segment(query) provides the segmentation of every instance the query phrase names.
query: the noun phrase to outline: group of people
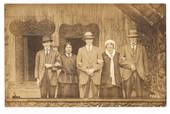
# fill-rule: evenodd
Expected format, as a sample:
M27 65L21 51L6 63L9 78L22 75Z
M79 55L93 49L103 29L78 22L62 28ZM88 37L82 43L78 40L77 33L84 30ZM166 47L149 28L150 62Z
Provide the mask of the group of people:
M115 42L112 40L107 40L105 43L105 50L102 54L101 49L93 45L95 37L91 32L85 32L83 38L86 44L78 50L77 56L72 53L72 44L67 41L64 47L65 53L60 55L55 46L52 46L52 41L50 37L46 36L43 37L42 40L43 49L37 52L36 56L35 65L35 77L37 80L37 84L40 88L41 98L81 98L85 99L96 98L106 99L123 98L144 98L146 89L145 86L145 82L148 76L148 65L146 52L145 47L137 43L137 39L141 36L136 30L130 30L128 35L129 41L128 45L123 46L120 52L117 51ZM57 89L57 95L55 94Z

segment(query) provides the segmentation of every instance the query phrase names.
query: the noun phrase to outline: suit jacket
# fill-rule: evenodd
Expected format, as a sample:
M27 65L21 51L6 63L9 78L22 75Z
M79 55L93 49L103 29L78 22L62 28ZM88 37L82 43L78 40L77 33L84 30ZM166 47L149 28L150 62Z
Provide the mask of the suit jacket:
M134 55L132 50L130 46L131 45L126 45L122 47L121 52L121 58L123 58L125 59L119 62L122 64L129 64L129 69L127 66L126 68L122 70L122 76L124 80L126 80L131 76L133 72L130 69L130 64L134 64L136 68L137 73L138 73L141 78L142 79L146 79L146 77L148 74L148 63L146 51L144 46L137 44L136 49Z
M105 51L102 55L104 63L103 64L101 81L101 87L111 87L112 85L112 78L110 76L110 68L111 60L110 58L106 53ZM114 74L115 78L116 86L121 87L121 83L122 81L120 71L120 66L119 61L120 53L117 52L116 51L113 59L114 63Z
M101 73L102 63L103 65L102 60L103 62L102 57L102 56L100 51L98 47L93 46L91 51L89 52L88 52L86 47L85 46L81 48L80 48L78 52L77 59L77 67L79 70L79 81L80 85L86 84L90 78L91 78L94 83L94 84L99 85L100 85L101 79ZM86 72L86 70L89 68L93 68L95 71L93 76L89 76Z
M56 70L53 69L55 63L57 59L58 55L58 53L57 53L53 50L51 49L49 54L48 54L46 58L45 54L45 50L44 49L39 51L38 51L36 55L35 64L35 78L40 80L40 84L41 86L41 82L45 74L46 72L46 74L49 78L50 80L50 84L52 85L56 85L57 83L57 75ZM52 64L53 66L53 67L47 69L46 67L45 69L45 64Z

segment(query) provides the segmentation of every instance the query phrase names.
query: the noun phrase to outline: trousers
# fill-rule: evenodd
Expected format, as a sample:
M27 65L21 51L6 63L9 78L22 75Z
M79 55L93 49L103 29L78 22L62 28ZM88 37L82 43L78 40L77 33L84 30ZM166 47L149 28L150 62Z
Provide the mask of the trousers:
M144 83L144 79L143 81L135 70L134 74L133 72L129 79L125 80L124 83L125 97L128 98L132 98L133 94L132 96L133 89L135 92L135 97L138 98L143 98L145 96L145 92L144 88L145 84Z
M46 75L44 75L44 76L41 83L40 88L41 99L42 98L55 98L56 86L51 85L50 82L49 77Z
M80 88L79 92L80 90L80 98L99 98L99 85L94 84L94 83L90 78L89 80L86 84L82 85L79 85L79 90Z

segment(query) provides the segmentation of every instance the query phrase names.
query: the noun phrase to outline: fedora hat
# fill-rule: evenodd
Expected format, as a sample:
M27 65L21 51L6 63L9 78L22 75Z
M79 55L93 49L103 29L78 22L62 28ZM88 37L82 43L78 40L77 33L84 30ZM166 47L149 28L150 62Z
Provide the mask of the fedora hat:
M85 32L83 38L86 39L94 39L95 38L93 34L90 32Z
M43 36L42 41L43 43L48 42L52 42L52 40L50 36Z
M141 35L140 34L136 29L131 29L133 30L130 30L128 35L126 36L129 38L137 38Z

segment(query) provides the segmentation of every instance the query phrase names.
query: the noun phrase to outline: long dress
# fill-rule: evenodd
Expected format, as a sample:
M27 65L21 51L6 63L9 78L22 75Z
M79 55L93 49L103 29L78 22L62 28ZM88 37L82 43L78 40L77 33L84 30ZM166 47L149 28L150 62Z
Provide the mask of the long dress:
M104 99L111 98L109 99L114 98L122 98L123 96L122 91L122 89L121 82L122 84L120 71L119 59L119 55L121 55L117 52L116 51L113 59L114 66L114 70L115 82L116 84L113 85L112 82L112 78L110 76L110 69L111 59L106 53L105 51L102 55L103 57L103 61L104 61L102 70L101 81L100 94L99 92L100 98Z
M61 64L61 71L58 78L58 92L57 97L60 98L79 98L79 92L78 81L78 77L76 65L76 55L66 56L66 54L64 54L60 56L60 60L59 60Z

